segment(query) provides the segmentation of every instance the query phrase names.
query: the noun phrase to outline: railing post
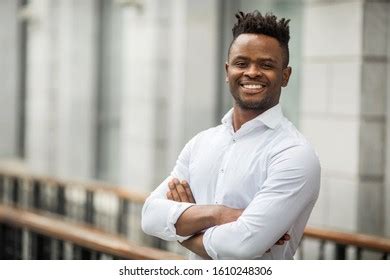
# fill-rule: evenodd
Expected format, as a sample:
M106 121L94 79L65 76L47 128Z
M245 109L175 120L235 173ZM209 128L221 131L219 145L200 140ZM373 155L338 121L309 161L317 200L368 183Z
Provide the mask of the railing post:
M56 204L55 211L56 213L61 215L64 216L66 215L66 204L65 191L65 187L62 185L57 185L56 192L57 206ZM54 240L54 238L51 242L52 251L51 254L51 259L56 259L61 260L65 259L64 242L65 241L59 240Z
M66 206L65 191L65 187L62 185L58 185L57 188L57 205L56 210L57 214L64 215L65 217L66 213Z
M319 253L319 260L324 260L325 258L325 246L326 242L325 240L321 240L320 244Z
M0 259L7 260L16 260L21 259L22 252L21 245L21 229L18 229L12 226L9 226L5 224L1 224L3 225L0 225L0 243L1 247L0 254Z
M0 176L0 203L4 202L3 201L4 193L4 185L5 177L1 175Z
M85 208L86 206L84 220L85 222L90 224L94 224L95 216L94 201L94 194L93 192L88 190L87 192L86 190L86 203ZM79 258L83 260L90 259L94 258L93 257L93 252L84 248L77 246L74 249L74 251L75 255L79 255Z
M362 248L360 247L356 247L356 258L357 260L361 260L362 258Z
M5 252L4 248L6 247L5 238L5 226L4 224L0 224L0 248L3 248L0 251L0 260L4 260L5 258Z
M42 260L46 260L50 259L51 255L50 248L51 250L51 239L35 233L31 233L31 255L32 259ZM37 180L33 180L33 196L32 205L35 209L44 210L44 206L42 203L42 182Z
M42 205L41 200L41 191L42 193L41 187L41 183L38 181L34 180L33 183L33 189L32 206L36 209L41 209Z
M120 199L119 201L119 205L117 223L117 232L126 236L128 231L127 228L129 217L129 202L124 199Z
M94 222L95 215L94 210L94 204L93 199L94 195L92 191L87 191L86 194L86 208L85 215L84 219L86 223L93 224Z
M14 205L18 205L18 204L20 200L20 186L19 179L17 177L13 177L9 180L11 180L11 189L12 187L11 194L11 200Z
M345 260L346 258L346 248L347 246L340 244L336 243L335 246L335 259L338 260Z

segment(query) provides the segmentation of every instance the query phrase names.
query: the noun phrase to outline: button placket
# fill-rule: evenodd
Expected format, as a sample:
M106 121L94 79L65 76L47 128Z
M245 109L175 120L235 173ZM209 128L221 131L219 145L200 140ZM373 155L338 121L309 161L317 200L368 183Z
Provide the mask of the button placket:
M227 166L231 157L231 155L233 151L235 142L230 142L221 162L221 166L219 170L219 173L217 181L215 196L215 204L219 204L223 202L222 201L221 197L223 197L223 190L221 189L223 185L224 181L225 174Z

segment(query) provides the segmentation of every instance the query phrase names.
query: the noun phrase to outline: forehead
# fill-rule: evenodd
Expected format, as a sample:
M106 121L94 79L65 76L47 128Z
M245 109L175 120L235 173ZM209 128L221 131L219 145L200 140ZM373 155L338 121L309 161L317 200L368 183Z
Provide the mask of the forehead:
M238 56L243 57L247 57L253 59L259 59L267 57L272 58L279 62L282 62L282 57L283 51L278 41L274 38L266 35L260 34L241 34L236 38L231 47L229 56L231 60Z

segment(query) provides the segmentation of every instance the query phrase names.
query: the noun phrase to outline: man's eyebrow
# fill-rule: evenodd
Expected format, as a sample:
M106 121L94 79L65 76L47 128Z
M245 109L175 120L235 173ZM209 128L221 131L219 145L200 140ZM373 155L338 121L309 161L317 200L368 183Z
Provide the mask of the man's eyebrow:
M248 57L239 55L239 56L232 57L232 60L241 60L239 59L244 60L249 60L249 58Z
M268 62L277 63L277 61L276 60L272 58L267 57L265 58L261 58L257 60L264 62Z
M270 57L265 57L263 58L256 59L259 61L264 62L269 62L277 64L277 61L274 59ZM245 56L239 55L240 56L232 57L231 59L232 61L239 60L249 60L251 59Z

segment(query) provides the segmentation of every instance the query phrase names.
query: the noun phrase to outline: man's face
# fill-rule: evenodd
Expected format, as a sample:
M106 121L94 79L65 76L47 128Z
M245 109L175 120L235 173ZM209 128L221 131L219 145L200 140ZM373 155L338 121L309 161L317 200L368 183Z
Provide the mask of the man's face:
M226 68L227 80L229 84L230 91L236 103L241 109L257 111L261 113L272 107L278 103L280 98L281 88L287 86L291 71L291 67L284 67L283 56L283 50L276 39L267 35L249 34L241 34L236 39L232 45L230 50L229 59L225 66Z

